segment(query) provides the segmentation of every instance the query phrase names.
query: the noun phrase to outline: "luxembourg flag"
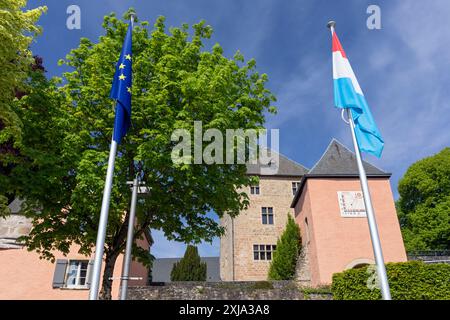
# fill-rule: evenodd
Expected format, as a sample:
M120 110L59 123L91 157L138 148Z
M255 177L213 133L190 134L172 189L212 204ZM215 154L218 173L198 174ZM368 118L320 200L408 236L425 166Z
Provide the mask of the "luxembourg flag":
M334 92L335 106L341 108L350 109L355 126L355 133L360 150L374 155L380 157L384 146L384 142L374 120L369 107L343 48L333 27L331 27L332 37L333 78L334 86Z

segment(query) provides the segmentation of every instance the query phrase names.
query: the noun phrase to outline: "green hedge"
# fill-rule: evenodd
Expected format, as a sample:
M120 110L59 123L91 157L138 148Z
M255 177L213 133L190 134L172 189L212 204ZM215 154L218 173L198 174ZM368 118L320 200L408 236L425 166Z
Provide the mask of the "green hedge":
M402 263L388 263L386 266L392 299L397 300L450 300L450 264L428 264L418 261L411 261ZM367 266L359 269L353 269L338 273L333 275L332 287L333 299L338 300L376 300L381 299L381 294L379 289L369 289L367 284L370 274Z

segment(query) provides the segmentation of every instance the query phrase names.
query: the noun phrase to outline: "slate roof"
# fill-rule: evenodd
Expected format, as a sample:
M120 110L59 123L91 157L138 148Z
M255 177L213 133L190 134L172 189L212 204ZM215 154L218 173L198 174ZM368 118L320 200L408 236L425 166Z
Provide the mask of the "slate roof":
M359 175L355 153L351 151L345 146L337 140L333 138L326 150L320 159L308 173L310 175ZM388 173L363 160L363 165L367 175L389 175Z
M159 258L154 260L153 264L152 273L152 282L171 282L170 276L174 263L179 261L182 258ZM217 282L221 281L220 276L220 266L219 257L201 257L201 262L206 262L207 266L207 282Z
M334 138L333 138L326 150L318 161L308 173L303 176L300 182L300 185L291 204L291 208L294 208L302 192L305 183L308 178L335 177L345 178L346 177L359 177L359 173L357 165L355 153L349 149L340 142ZM392 175L384 171L368 162L363 160L363 164L367 177L379 177L388 178Z
M268 154L269 156L274 155L267 163L257 164L247 164L247 174L252 175L265 175L263 168L268 168L277 164L276 161L278 156L278 170L275 176L294 176L292 177L302 176L308 172L308 169L302 165L290 159L285 156L274 151L269 151Z

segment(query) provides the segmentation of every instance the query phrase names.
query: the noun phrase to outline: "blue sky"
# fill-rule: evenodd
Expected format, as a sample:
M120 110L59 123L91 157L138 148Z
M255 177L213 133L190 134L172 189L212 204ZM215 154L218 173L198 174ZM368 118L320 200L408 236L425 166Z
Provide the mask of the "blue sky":
M280 128L280 152L310 168L319 159L333 136L351 147L351 136L348 128L340 119L339 111L333 108L331 52L331 39L326 24L329 19L337 20L337 31L385 141L385 148L381 160L364 154L365 159L393 174L391 184L395 197L398 181L413 162L433 154L450 145L450 39L447 28L450 11L450 2L446 0L423 1L413 0L366 1L362 0L281 0L170 0L137 1L113 0L80 1L51 0L47 1L29 1L29 7L47 5L48 11L39 22L45 31L32 46L33 52L43 57L49 76L60 75L62 70L56 63L78 44L81 36L94 40L104 33L101 26L103 16L113 11L119 16L129 7L134 7L140 19L152 22L160 15L164 15L168 26L179 26L184 22L192 24L204 19L215 31L207 47L220 42L226 55L230 57L239 49L246 59L256 58L258 71L269 74L268 86L277 97L278 115L267 117L267 128ZM182 256L185 245L166 241L162 233L155 231L153 253L158 257ZM71 3L81 7L81 30L67 30L66 25L66 9ZM367 6L377 4L381 10L381 30L369 30L366 26ZM202 256L219 255L219 240L209 244L203 244L198 248Z

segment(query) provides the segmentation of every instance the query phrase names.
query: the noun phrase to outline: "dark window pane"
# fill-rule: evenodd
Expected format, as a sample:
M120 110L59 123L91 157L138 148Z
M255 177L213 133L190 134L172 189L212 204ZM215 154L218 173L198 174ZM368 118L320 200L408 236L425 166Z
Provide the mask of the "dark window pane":
M275 251L276 249L276 245L273 245L272 247L272 251Z
M266 254L267 258L267 260L271 260L272 258L271 252L267 252Z
M260 245L259 248L262 252L263 251L265 250L265 246L264 245Z
M259 194L260 192L260 188L258 187L257 186L255 192L256 190L256 194Z
M257 245L253 245L253 250L256 251L257 251L259 246Z
M266 245L266 251L271 251L271 245Z
M262 207L262 212L263 214L267 213L267 208L266 207Z
M269 224L273 224L274 223L273 220L273 215L269 215L268 218L268 222Z
M258 252L254 252L254 260L259 260L259 253Z
M265 252L260 252L260 260L266 260L265 256Z
M271 207L268 208L268 213L271 214L273 213L273 208Z
M268 215L264 214L262 216L262 224L267 224L267 216Z

